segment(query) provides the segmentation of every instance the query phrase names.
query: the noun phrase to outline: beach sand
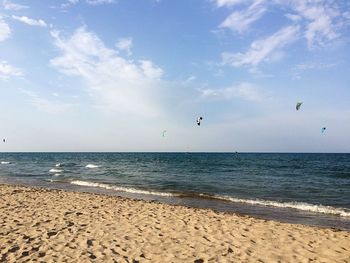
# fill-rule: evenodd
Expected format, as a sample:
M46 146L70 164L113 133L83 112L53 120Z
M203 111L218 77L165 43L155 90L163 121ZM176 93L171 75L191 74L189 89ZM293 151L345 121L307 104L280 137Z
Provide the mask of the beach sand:
M277 222L232 214L220 213L205 209L197 209L95 194L31 188L16 186L0 185L0 262L169 262L313 262L350 262L350 232Z

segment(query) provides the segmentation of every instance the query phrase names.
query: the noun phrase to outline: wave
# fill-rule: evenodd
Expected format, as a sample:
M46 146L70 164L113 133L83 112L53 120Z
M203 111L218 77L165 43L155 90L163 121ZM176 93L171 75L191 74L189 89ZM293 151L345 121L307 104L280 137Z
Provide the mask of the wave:
M102 183L89 182L85 181L81 181L77 180L78 181L71 181L70 183L74 185L103 188L109 190L121 191L126 192L137 194L153 195L158 196L175 196L177 195L172 193L160 192L150 191L133 188L116 186Z
M52 168L54 169L50 169L49 172L52 173L59 173L63 172L63 170Z
M52 182L51 183L56 181L52 179L44 179L44 181L48 182Z
M66 181L58 178L59 174L58 173L57 177L47 178L48 179L43 179L43 181L53 183L66 183Z
M332 207L332 206L319 205L311 204L303 202L282 202L254 199L256 200L244 199L237 198L226 196L218 196L216 195L212 196L204 194L199 195L205 198L211 198L238 203L243 203L253 205L265 206L281 208L289 208L298 210L303 211L326 214L335 215L345 217L350 217L350 209Z
M96 168L100 167L100 166L92 164L89 164L84 167L89 168Z
M161 196L185 198L201 198L218 200L231 202L236 203L240 203L252 205L273 207L276 208L286 208L309 212L340 216L343 217L350 217L350 209L342 208L338 208L330 206L320 205L311 204L303 202L280 202L267 200L251 199L246 199L236 198L228 196L212 195L209 194L183 193L157 192L144 190L133 188L116 186L107 184L76 180L69 182L74 185L103 188L109 190L121 191L130 193L150 195Z
M5 161L1 161L1 164L11 164L11 162Z
M67 162L63 163L58 163L54 165L57 167L73 167L77 165L76 163L72 162Z

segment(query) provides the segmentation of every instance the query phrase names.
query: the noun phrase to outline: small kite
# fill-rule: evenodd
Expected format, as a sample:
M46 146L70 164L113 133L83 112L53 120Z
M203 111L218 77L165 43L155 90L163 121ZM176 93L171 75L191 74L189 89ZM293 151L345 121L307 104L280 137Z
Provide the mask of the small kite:
M301 106L303 103L304 102L297 102L296 106L296 110L299 110Z
M321 129L321 133L324 133L326 131L326 127L322 127Z
M6 141L4 137L3 142L4 144Z
M201 122L203 119L204 118L200 117L198 118L197 119L197 125L200 126Z
M162 133L162 137L165 137L165 132L166 134L167 130L163 130Z

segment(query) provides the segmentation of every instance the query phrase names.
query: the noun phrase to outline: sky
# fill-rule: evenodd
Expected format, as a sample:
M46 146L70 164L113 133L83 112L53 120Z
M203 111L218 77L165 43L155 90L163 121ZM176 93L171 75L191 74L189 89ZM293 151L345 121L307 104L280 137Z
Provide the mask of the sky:
M181 151L268 152L350 152L350 2L345 0L144 0L0 0L0 137L7 140L0 143L0 151ZM303 102L300 111L295 109L296 102ZM200 127L195 122L201 115L203 119ZM322 127L326 127L325 133L321 132Z

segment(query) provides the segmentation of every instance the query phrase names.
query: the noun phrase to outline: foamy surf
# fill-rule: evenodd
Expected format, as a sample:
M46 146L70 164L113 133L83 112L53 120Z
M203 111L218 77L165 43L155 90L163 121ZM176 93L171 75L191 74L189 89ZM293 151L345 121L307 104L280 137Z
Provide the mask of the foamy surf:
M92 164L88 164L84 167L89 168L91 169L100 167L100 166Z
M119 191L137 194L151 195L160 196L165 196L169 197L172 196L176 196L175 194L171 193L161 192L157 192L144 190L133 188L117 186L107 184L91 182L83 181L76 180L78 181L71 181L70 183L74 185L85 186L90 187L94 187L103 188L109 190Z
M62 170L53 168L48 171L51 173L60 173L64 171Z
M218 196L207 196L209 197L222 200L238 203L244 203L252 205L256 205L273 207L282 208L289 208L298 210L303 211L333 215L345 217L350 217L350 210L348 209L332 207L332 206L317 205L301 202L279 202L266 200L262 200L256 199L257 200L243 199L235 198L227 196ZM199 195L204 197L208 195L203 194Z
M1 164L10 164L10 162L6 161L1 161Z
M44 181L48 182L52 182L51 183L56 181L52 179L44 179Z
M280 202L265 200L258 200L242 199L226 196L211 195L203 194L199 194L200 197L204 197L237 203L243 203L253 205L266 206L280 208L289 208L309 212L341 216L342 217L350 217L350 210L348 209L338 208L330 206L318 205L300 202ZM76 185L91 187L103 188L109 190L119 191L132 193L137 194L151 195L160 196L175 197L188 196L185 194L180 194L164 192L159 192L143 190L129 187L125 187L117 186L101 183L82 181L77 180L75 181L71 181L71 184Z

